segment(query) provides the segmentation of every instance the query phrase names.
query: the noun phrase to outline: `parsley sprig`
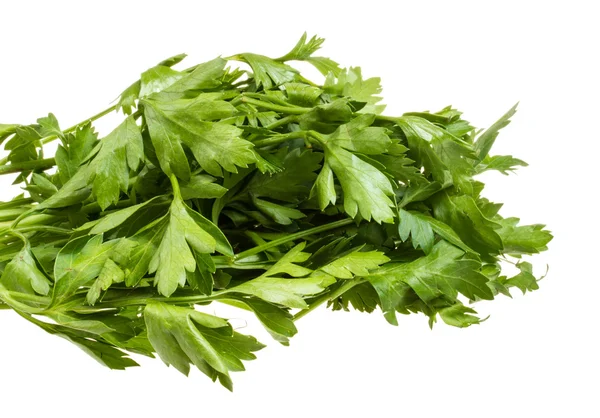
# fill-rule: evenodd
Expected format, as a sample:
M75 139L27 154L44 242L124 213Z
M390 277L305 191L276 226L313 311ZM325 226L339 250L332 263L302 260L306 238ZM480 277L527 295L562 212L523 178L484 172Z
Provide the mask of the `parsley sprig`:
M103 364L116 370L138 365L129 354L157 356L186 375L193 366L231 390L230 372L239 371L264 346L253 337L235 331L227 320L196 310L197 305L223 303L253 312L276 341L286 345L297 332L294 322L324 304L335 310L381 311L390 324L397 324L397 314L423 313L432 327L438 318L452 326L465 327L482 322L471 304L509 293L514 286L524 293L538 289L538 280L525 256L543 251L553 236L541 225L521 225L518 218L500 216L500 205L486 200L478 174L491 169L506 174L527 163L511 156L489 155L495 140L515 112L516 105L486 131L478 131L452 106L437 112L412 112L397 116L384 116L379 78L364 78L359 67L343 69L330 58L314 56L324 40L303 36L292 50L276 59L249 52L216 59L182 70L174 69L186 55L173 56L151 68L121 94L117 104L65 130L52 113L30 125L0 124L0 140L8 155L0 161L0 174L17 173L15 181L25 192L0 205L0 309L10 309L50 333L66 338ZM101 139L92 122L114 111L124 114L123 122ZM325 76L323 85L307 80L293 65L294 61L307 61ZM45 156L44 144L60 141L54 156ZM502 273L507 261L515 264L518 274Z

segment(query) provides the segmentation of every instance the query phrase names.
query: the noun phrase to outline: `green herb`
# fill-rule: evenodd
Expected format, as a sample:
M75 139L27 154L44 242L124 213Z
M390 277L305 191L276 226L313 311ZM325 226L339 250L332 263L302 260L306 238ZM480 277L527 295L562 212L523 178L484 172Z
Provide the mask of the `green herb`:
M432 327L438 317L451 326L465 327L482 322L470 303L508 295L513 286L525 293L539 288L530 263L521 258L544 250L553 236L541 225L520 225L518 218L502 218L499 205L482 197L483 185L475 176L492 169L505 174L527 163L513 157L488 155L500 130L510 122L515 106L485 132L477 131L451 106L436 112L416 112L384 117L379 78L364 79L359 68L342 69L329 58L313 56L324 40L303 36L293 50L277 59L251 53L220 58L182 70L173 69L186 55L171 57L148 70L121 94L118 104L70 128L62 129L52 113L30 125L0 124L0 140L8 154L0 163L0 174L14 173L25 193L0 204L0 309L11 309L48 332L65 337L108 368L121 369L137 365L129 353L157 356L186 375L193 366L231 390L230 372L244 370L244 361L252 360L263 345L254 338L235 331L227 320L195 310L195 306L222 303L253 312L276 341L286 345L297 331L294 322L324 304L335 310L381 311L391 324L397 324L397 314L424 313ZM125 114L122 124L100 139L92 124L96 119L115 111ZM305 79L290 61L311 62L325 77L322 86ZM511 277L502 273L503 261L514 263L520 272ZM44 143L61 141L53 158L44 154Z

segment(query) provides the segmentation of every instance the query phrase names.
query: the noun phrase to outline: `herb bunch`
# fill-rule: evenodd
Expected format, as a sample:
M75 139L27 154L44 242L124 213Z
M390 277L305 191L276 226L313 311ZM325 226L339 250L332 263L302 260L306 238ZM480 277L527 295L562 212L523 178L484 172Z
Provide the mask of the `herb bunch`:
M519 225L519 219L499 216L500 205L481 196L483 185L475 176L490 169L506 174L525 163L511 156L492 156L489 152L498 134L514 114L515 106L484 132L476 130L451 106L436 112L413 112L398 116L382 116L379 78L364 79L358 67L343 69L331 59L313 56L324 40L304 35L292 50L276 60L250 52L216 59L182 70L173 69L186 55L176 55L142 73L140 79L127 88L114 106L69 129L62 129L52 113L31 125L0 124L0 140L8 154L0 163L0 174L15 173L24 193L0 205L0 309L11 309L48 332L71 341L104 365L117 370L137 365L128 353L157 356L186 375L193 366L231 390L230 372L244 370L243 361L252 360L263 345L253 337L235 331L226 319L203 313L201 307L216 302L252 311L277 342L287 344L297 331L294 322L323 304L335 310L381 311L390 324L397 324L396 314L424 313L431 327L438 318L451 326L466 327L481 321L470 303L507 295L514 286L524 293L539 288L530 264L520 257L545 250L552 236L542 225ZM122 123L101 139L92 125L95 120L114 111L124 114ZM323 74L325 81L320 86L302 76L289 61L307 61ZM520 272L511 277L501 273L504 260L514 263ZM44 156L44 143L61 141L53 157ZM242 68L227 66L232 62L242 62Z

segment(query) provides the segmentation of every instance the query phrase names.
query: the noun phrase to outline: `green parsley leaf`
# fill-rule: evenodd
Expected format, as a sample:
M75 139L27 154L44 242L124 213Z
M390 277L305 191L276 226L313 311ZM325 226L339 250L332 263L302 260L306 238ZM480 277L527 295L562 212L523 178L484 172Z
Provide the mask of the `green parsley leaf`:
M480 135L474 144L475 151L477 155L477 162L481 162L488 154L494 143L501 129L507 126L510 122L510 118L516 113L517 103L505 114L489 128Z
M381 265L386 263L391 260L379 251L367 251L363 252L359 251L354 251L343 256L320 268L320 270L337 278L346 279L350 279L356 276L365 276L369 274L369 271L377 268Z
M232 391L232 383L229 375L229 371L243 371L244 367L241 360L251 360L256 358L253 352L259 350L264 347L252 337L243 335L233 331L231 325L223 319L196 311L192 309L174 306L159 302L152 302L147 305L144 311L144 316L148 330L148 339L162 360L168 365L172 365L183 374L188 375L191 363L214 381L218 379L223 386Z
M222 176L222 168L231 172L237 172L237 167L246 167L257 160L250 142L240 138L242 131L235 127L219 122L208 122L196 118L193 103L202 103L202 99L195 99L189 104L187 100L174 102L157 102L150 100L142 100L151 138L163 171L168 174L172 173L182 180L188 180L191 175L188 162L182 147L182 143L189 147L200 165L209 173L215 176Z
M505 218L498 222L502 227L496 231L503 241L504 252L511 254L531 254L538 253L547 249L546 245L553 237L551 233L544 229L545 225L539 224L518 226L519 218Z
M478 298L492 300L494 295L487 285L488 279L479 272L480 264L476 261L462 258L464 252L444 241L439 241L434 247L431 253L410 263L390 263L369 275L367 278L379 295L386 320L392 324L397 325L395 313L396 307L400 302L401 292L397 292L395 288L407 285L427 304L440 296L445 296L451 299L456 299L458 292L471 299Z
M139 128L132 117L127 117L124 122L99 142L90 155L91 160L88 167L89 173L88 182L92 184L92 193L103 210L112 204L119 202L120 192L128 193L130 170L136 171L144 157L142 137Z
M7 289L13 291L30 294L36 294L47 295L50 290L50 281L38 267L30 246L28 241L20 251L5 267L0 278L0 283Z
M401 240L406 241L411 236L414 249L421 247L427 255L431 252L434 242L434 234L431 224L417 215L399 208L399 233Z

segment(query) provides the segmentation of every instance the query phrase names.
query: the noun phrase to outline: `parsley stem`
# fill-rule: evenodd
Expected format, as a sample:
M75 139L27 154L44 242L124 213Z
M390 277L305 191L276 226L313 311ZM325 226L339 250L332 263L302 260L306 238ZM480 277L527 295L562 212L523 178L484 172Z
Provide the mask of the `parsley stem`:
M298 115L289 115L278 120L269 125L265 126L265 129L272 130L288 123L290 123L294 122L298 119Z
M295 321L301 318L314 310L324 303L335 299L339 297L343 294L357 285L362 283L366 280L362 278L358 278L356 279L348 280L344 282L341 286L331 292L326 293L317 299L306 309L300 311L294 315L293 320Z
M255 99L263 99L270 103L277 104L281 105L285 107L299 108L303 108L301 106L295 105L285 101L277 97L273 96L265 96L264 94L256 93L242 93L242 98L247 97Z
M62 218L59 216L44 214L34 214L25 218L19 223L20 227L36 225L43 225L54 222L64 218ZM10 228L10 227L16 218L11 219L6 222L0 222L0 230L6 228Z
M306 140L308 133L307 131L296 131L291 133L275 135L261 140L254 141L253 144L257 147L263 147L275 145L284 142L288 140L301 138Z
M123 199L103 211L100 206L97 202L90 203L81 207L81 211L86 214L90 214L104 212L115 209L124 208L131 206L135 204L131 199Z
M116 309L131 306L143 306L153 301L173 304L196 303L210 302L217 299L217 295L213 293L213 296L200 296L202 295L171 297L155 297L151 296L134 298L130 297L122 297L106 301L102 301L93 306L84 305L72 306L68 308L79 313L94 313L109 309Z
M31 232L38 232L36 231L45 232L52 232L58 234L70 235L74 232L70 229L57 227L44 225L35 225L37 226L21 227L16 229L17 231L22 233Z
M297 115L301 115L306 113L312 110L312 108L293 107L287 106L283 106L275 104L254 99L246 96L242 96L239 100L243 103L247 103L266 109L286 114Z
M94 121L108 114L117 109L118 105L114 105L110 107L66 129L61 132L66 133L71 132L75 130L80 126L86 123ZM4 172L2 171L8 161L8 156L0 160L0 174L4 174L12 172L16 171L10 171ZM46 144L58 138L58 135L51 135L41 139L41 144ZM45 168L50 168L56 164L52 164L52 165ZM12 164L8 167L14 167ZM24 169L17 171L22 171L26 169ZM43 161L42 159L38 161Z
M51 297L34 295L35 294L27 294L25 293L8 291L7 294L9 294L13 299L25 302L33 302L42 305L48 305L51 301Z
M76 130L79 126L92 122L116 110L118 105L114 105L110 107L72 126L63 131L64 133L68 133ZM44 144L52 141L58 137L56 136L52 137L43 138L42 142Z
M248 250L242 252L234 256L232 260L240 260L262 252L268 249L308 236L324 232L354 223L355 221L349 217L341 220L315 227L279 238L262 245L254 247Z
M35 201L31 198L17 198L19 199L14 199L10 201L0 203L0 207L3 209L8 209L16 207L20 207L34 202Z
M34 170L45 170L50 168L56 165L55 158L47 158L47 159L19 162L13 163L6 165L0 165L0 175L25 171Z

